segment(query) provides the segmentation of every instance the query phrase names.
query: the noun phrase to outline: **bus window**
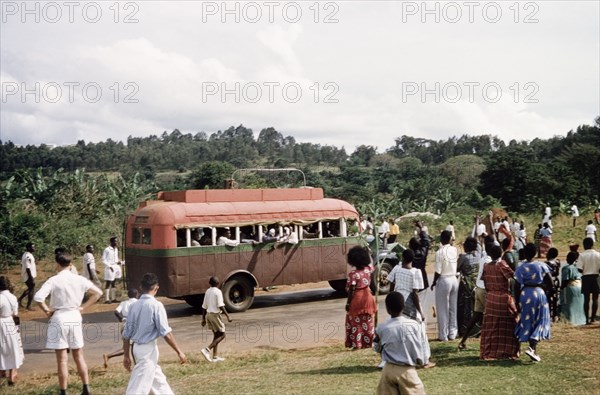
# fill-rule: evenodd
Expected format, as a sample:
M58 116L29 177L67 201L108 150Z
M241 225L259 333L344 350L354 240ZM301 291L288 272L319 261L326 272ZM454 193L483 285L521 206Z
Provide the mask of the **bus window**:
M132 243L135 244L141 244L141 233L140 228L132 228L132 235L131 233Z
M142 244L149 245L151 244L151 229L149 228L144 228L142 234Z
M303 228L302 235L303 233L303 238L307 239L311 239L318 238L319 236L318 225L317 223L313 223L313 224L307 227L308 228Z
M203 234L200 239L199 241L201 246L209 246L213 245L212 238L212 228L206 227L208 228L203 228Z
M189 229L178 229L176 230L177 234L177 247L186 247L187 245L186 239L187 239L186 234L188 230Z
M217 234L218 236L216 245L224 245L232 247L239 245L239 242L234 238L233 238L231 230L229 227L217 228Z
M190 241L190 246L194 247L196 246L200 246L201 234L200 235L201 230L200 228L196 228L196 229L191 230L190 235L191 240Z

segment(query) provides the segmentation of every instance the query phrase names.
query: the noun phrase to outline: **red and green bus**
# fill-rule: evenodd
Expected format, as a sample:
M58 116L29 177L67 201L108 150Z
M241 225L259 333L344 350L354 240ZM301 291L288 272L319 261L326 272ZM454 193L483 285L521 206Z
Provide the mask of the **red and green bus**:
M159 295L184 300L195 307L201 304L210 276L216 276L221 280L225 303L229 311L244 311L252 305L255 288L328 281L335 290L343 290L348 269L346 258L347 251L354 246L365 244L358 235L358 213L352 205L342 200L325 198L321 188L290 188L286 189L248 189L188 190L159 192L156 200L143 201L139 207L127 220L125 240L127 283L135 287L144 273L152 272L157 274L160 282ZM274 238L296 232L292 242L274 242ZM229 245L221 245L226 234Z

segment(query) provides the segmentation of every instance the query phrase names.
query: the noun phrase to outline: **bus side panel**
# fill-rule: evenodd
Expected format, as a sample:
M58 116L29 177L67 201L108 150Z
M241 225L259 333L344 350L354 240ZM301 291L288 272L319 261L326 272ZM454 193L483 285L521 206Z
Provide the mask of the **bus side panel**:
M272 246L267 246L262 253L262 259L260 259L259 264L261 268L263 276L262 281L262 286L267 286L280 285L284 284L283 279L283 256L282 249Z
M189 273L189 258L188 254L183 256L178 256L165 259L165 267L167 275L169 291L169 295L186 295L190 294Z
M283 278L284 284L298 284L303 282L303 273L302 248L298 244L294 245L288 244L287 243L277 247L282 250L283 267L284 273Z
M189 259L189 294L192 295L203 294L209 287L209 280L211 276L215 275L219 276L222 273L217 273L215 266L215 261L212 254L198 254L191 251ZM197 250L195 247L193 250Z
M340 244L333 245L326 245L322 246L321 254L322 272L322 280L331 280L342 279L346 277L347 268L346 257L344 245Z
M321 258L319 254L319 248L316 246L307 246L301 249L302 259L304 263L302 273L302 283L318 282L322 281L322 265Z
M177 296L177 290L169 275L170 271L174 269L168 269L175 264L170 261L175 258L167 258L146 256L134 255L128 252L127 257L126 269L127 283L128 288L139 288L141 279L145 273L154 273L158 276L160 286L158 294L160 296Z
M247 245L249 246L241 246L242 249L239 253L239 260L240 264L239 269L245 270L253 274L256 278L260 286L263 286L263 269L264 265L263 262L267 259L266 256L268 250L260 247Z

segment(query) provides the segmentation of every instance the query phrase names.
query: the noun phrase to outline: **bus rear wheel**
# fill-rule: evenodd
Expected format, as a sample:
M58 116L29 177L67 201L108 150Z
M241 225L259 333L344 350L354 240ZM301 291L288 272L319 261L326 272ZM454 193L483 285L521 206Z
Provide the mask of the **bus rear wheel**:
M252 304L254 297L254 288L250 281L242 277L233 277L224 284L222 291L223 291L224 302L228 311L233 312L242 312L247 310Z

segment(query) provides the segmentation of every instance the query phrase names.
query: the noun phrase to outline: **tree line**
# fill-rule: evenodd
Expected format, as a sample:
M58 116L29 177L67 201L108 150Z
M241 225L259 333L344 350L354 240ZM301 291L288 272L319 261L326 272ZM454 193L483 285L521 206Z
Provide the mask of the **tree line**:
M489 135L452 137L445 140L432 140L403 135L395 139L395 145L380 153L371 145L359 145L349 156L343 148L298 142L272 128L262 129L256 138L251 130L241 125L213 133L184 134L177 130L147 137L129 137L125 143L109 140L97 143L79 141L75 145L52 148L46 145L17 146L11 142L0 142L0 224L3 230L0 241L4 256L16 257L27 239L35 238L79 250L87 243L104 243L107 235L118 234L125 217L137 204L159 190L197 188L220 188L236 169L251 167L279 168L293 166L303 170L310 186L324 188L326 195L350 201L362 212L372 215L400 215L412 211L471 213L475 210L486 210L492 206L502 206L511 212L536 212L544 203L549 203L559 211L565 211L574 203L584 209L598 206L600 198L600 116L593 125L582 125L562 136L506 143L498 137ZM298 175L249 173L239 178L239 187L281 187L302 185Z

